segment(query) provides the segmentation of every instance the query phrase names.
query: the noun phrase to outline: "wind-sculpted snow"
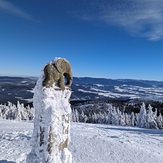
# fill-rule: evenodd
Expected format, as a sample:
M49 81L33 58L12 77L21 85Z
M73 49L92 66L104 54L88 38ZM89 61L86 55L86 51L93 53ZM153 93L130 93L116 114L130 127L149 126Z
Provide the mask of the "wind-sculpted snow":
M72 152L73 158L76 163L162 163L163 157L163 130L152 130L139 128L114 126L106 125L92 124L72 123L71 137L70 150ZM27 154L31 149L31 144L30 144L32 133L33 127L32 123L4 120L0 120L0 162L13 163L25 163L25 159Z
M37 163L72 163L72 156L69 150L68 151L68 147L70 140L70 129L71 109L69 99L71 95L71 91L66 87L66 89L62 90L58 87L53 84L52 86L47 88L42 86L43 80L44 79L43 75L42 75L37 82L37 83L34 90L34 106L35 110L34 127L32 139L32 149L28 156L27 157L27 163L32 163L30 162Z

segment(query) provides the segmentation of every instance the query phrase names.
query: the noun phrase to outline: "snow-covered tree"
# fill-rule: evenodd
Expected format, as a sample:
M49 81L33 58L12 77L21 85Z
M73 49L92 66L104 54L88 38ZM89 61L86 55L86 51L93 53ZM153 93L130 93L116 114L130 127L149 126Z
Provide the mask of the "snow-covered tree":
M136 113L135 116L135 126L138 126L139 124L139 113Z
M115 107L112 107L110 114L111 114L111 124L118 125L119 123L119 118Z
M157 125L159 129L162 129L163 127L163 119L161 113L160 113L156 120Z
M141 106L139 115L138 124L139 127L146 128L147 124L146 115L147 117L146 111L146 107L144 102Z
M85 118L84 111L82 109L80 116L79 115L79 120L80 122L84 122L84 116Z
M140 113L125 113L120 110L126 110L123 108L115 107L111 104L106 104L105 102L103 110L100 108L101 106L97 104L96 105L92 104L87 104L86 106L82 105L72 109L72 118L71 118L73 122L95 123L108 124L118 125L125 126L125 125L132 126L136 126L146 128L162 129L163 127L163 115L159 114L158 116L157 111L157 109L153 109L151 105L148 106L147 111L145 105L146 104L142 104L140 111ZM16 106L10 102L7 103L9 104L3 104L5 105L0 104L0 117L4 119L17 120L33 120L34 118L34 108L29 106L25 106L18 101ZM93 109L95 105L96 109ZM90 109L91 111L88 110Z
M17 103L17 105L15 105L10 102L8 102L7 106L6 104L4 105L0 105L0 117L4 118L2 119L17 120L33 120L34 116L34 112L33 108L28 106L26 107L25 108L24 104L20 104L19 100Z
M126 112L125 114L125 125L129 126L130 122L129 116Z
M131 116L131 126L135 126L135 115L132 111Z
M147 122L145 127L148 128L153 128L157 129L158 127L156 121L157 113L156 115L157 111L153 113L151 105L149 105L148 108L147 118Z
M119 123L121 126L125 126L126 125L125 120L125 116L123 111L120 116L120 120Z

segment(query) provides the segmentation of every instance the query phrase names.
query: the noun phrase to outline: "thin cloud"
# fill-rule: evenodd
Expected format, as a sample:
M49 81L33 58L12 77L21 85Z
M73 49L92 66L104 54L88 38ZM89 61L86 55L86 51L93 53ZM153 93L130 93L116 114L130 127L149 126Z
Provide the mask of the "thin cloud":
M0 0L0 10L2 10L3 11L19 17L29 20L32 20L33 19L31 15L27 13L13 4L5 0Z
M102 1L95 0L97 1L91 2L95 4L89 6L93 6L96 8L89 9L93 11L96 9L96 12L91 13L90 11L85 13L84 12L84 17L82 16L80 17L84 20L88 20L88 21L92 20L101 21L107 23L108 25L112 25L121 27L133 35L140 36L138 37L143 37L149 40L158 40L163 39L163 1L161 0L113 0L115 1L109 0L100 0Z

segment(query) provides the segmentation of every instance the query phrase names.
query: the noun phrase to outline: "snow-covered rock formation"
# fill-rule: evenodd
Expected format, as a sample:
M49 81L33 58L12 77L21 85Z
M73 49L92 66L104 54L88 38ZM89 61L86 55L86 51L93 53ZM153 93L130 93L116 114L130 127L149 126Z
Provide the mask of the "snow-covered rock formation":
M71 163L72 161L72 156L69 150L68 149L68 145L70 141L70 127L71 109L69 101L69 99L71 95L71 91L67 88L66 89L62 91L59 87L55 86L55 82L52 87L43 87L42 84L44 79L44 75L42 75L37 82L34 92L34 102L33 100L35 111L34 128L33 132L32 141L32 149L30 153L28 154L27 159L27 163Z

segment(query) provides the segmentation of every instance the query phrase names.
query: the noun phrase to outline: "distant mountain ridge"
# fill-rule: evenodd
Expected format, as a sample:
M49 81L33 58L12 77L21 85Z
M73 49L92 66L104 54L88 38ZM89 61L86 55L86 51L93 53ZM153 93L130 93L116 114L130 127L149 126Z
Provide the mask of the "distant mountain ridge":
M123 79L109 79L101 78L81 77L74 77L73 80L72 91L72 95L71 99L74 100L90 100L107 98L112 99L143 99L148 100L163 101L163 81L151 81L145 80ZM0 76L0 103L5 103L8 101L14 102L14 103L19 100L20 101L25 103L32 102L33 93L33 89L37 80L37 77L18 77Z
M74 82L80 83L81 81L81 84L91 84L100 83L106 85L104 84L115 85L119 85L126 84L130 83L130 85L145 86L150 86L155 85L163 87L163 81L158 81L146 80L130 79L114 79L100 78L84 77L74 77Z

